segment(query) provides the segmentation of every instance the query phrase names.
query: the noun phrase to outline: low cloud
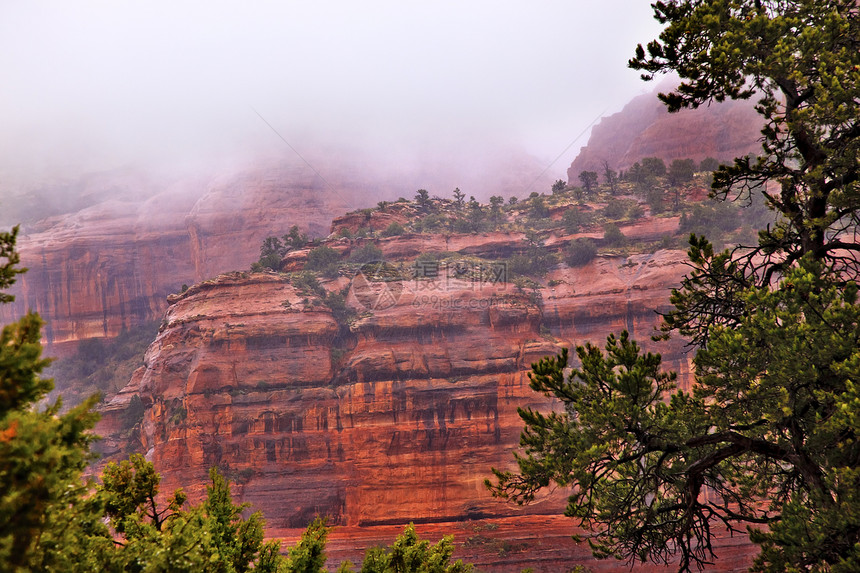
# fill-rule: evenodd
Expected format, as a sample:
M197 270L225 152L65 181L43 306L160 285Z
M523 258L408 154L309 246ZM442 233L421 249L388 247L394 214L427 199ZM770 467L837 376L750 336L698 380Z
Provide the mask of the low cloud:
M132 165L154 168L219 165L226 161L295 151L315 157L326 150L356 150L360 157L375 157L375 168L401 169L427 158L465 163L522 149L547 166L600 112L612 113L645 87L625 65L636 43L648 41L658 32L646 5L631 5L630 0L519 2L253 2L48 2L37 0L0 6L0 65L5 83L0 99L0 188L31 183L49 176ZM583 140L548 170L548 177L561 177Z

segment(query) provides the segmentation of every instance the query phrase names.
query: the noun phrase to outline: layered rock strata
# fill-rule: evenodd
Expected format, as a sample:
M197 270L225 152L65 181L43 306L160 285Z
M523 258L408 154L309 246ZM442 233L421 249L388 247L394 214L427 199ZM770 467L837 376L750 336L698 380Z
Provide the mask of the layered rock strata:
M192 284L223 272L245 268L259 256L260 245L266 236L285 233L293 223L315 236L327 234L332 215L351 207L349 196L343 189L330 188L305 166L278 162L261 164L213 178L182 180L144 200L125 199L102 202L73 213L48 219L25 229L19 240L21 261L30 271L20 276L11 293L16 295L16 302L0 307L0 324L8 323L32 308L46 320L45 336L50 354L63 354L64 347L89 338L111 337L145 322L161 319L168 294L179 291L183 283Z
M611 169L625 170L644 157L660 157L668 164L674 159L692 159L697 162L710 156L721 161L730 161L734 158L761 151L760 131L763 124L761 118L755 111L753 101L731 101L704 106L697 109L686 109L670 114L656 96L659 91L672 91L672 84L664 84L652 93L638 96L629 102L620 112L604 118L593 128L587 145L582 148L568 170L568 180L571 185L579 185L579 174L585 170L596 171L603 182L604 161Z
M165 489L184 486L193 498L201 496L207 470L216 465L235 481L237 498L263 510L272 535L295 533L317 515L328 515L346 536L332 546L336 556L355 559L380 536L407 522L498 529L506 534L479 535L461 549L490 568L506 561L493 554L513 544L522 549L522 565L546 567L573 559L588 559L586 549L568 543L551 552L526 551L525 546L551 533L558 537L565 492L556 491L523 508L493 500L482 485L491 467L510 468L521 428L517 407L552 408L554 403L528 389L529 364L564 347L591 341L600 343L608 333L627 329L653 350L662 351L667 367L678 371L682 385L689 380L689 362L681 341L648 345L647 340L686 260L677 250L627 257L600 257L580 269L561 265L548 274L543 286L520 288L511 283L469 278L444 267L436 277L419 280L405 276L390 283L344 276L323 283L328 291L344 291L355 315L347 322L285 275L233 273L197 285L171 299L164 324L129 386L107 406L101 432L114 435L104 446L106 454L122 454L128 448L141 448L163 474ZM135 431L124 416L130 402L139 398L146 410Z

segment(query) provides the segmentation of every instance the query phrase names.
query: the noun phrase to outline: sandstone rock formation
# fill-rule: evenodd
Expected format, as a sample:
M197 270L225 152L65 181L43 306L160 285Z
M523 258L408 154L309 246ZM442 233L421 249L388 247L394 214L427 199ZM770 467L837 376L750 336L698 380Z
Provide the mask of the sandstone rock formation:
M193 498L201 495L208 467L218 466L235 481L238 499L264 510L272 535L294 536L316 515L329 515L338 528L332 542L333 559L358 559L364 548L392 539L402 523L421 522L432 532L458 533L462 553L493 571L530 566L552 571L574 559L586 561L598 571L615 564L592 564L587 548L570 543L571 525L560 518L565 492L557 491L524 508L493 500L482 485L491 467L510 467L521 427L516 407L553 408L553 404L527 388L529 364L566 346L601 340L610 332L627 329L645 342L658 318L653 309L665 307L669 288L677 283L686 257L677 250L625 257L602 257L576 270L563 265L550 272L543 287L522 289L509 282L476 280L457 273L455 265L442 266L438 277L418 280L406 268L398 281L376 282L345 275L324 283L328 291L348 289L347 302L357 315L345 324L315 296L281 275L233 273L194 286L172 298L161 330L146 355L146 364L105 410L101 432L114 437L103 445L106 455L120 454L128 448L144 450L164 476L165 489L184 486ZM378 241L389 261L412 251L409 242L435 240L439 250L514 252L522 242L518 236L491 235L407 236ZM655 345L685 384L690 368L681 340ZM134 398L146 407L138 426L123 416ZM562 238L548 236L548 249ZM736 558L745 563L744 545Z
M557 405L527 388L529 364L563 346L602 341L608 333L627 329L688 384L690 365L682 340L650 344L648 338L684 269L685 255L675 249L629 255L602 255L583 268L558 265L537 283L478 279L455 264L440 266L438 276L417 280L411 274L413 258L432 252L496 260L525 252L525 233L508 229L477 234L410 234L380 239L377 234L393 222L406 225L415 214L401 203L342 215L347 209L414 194L416 187L325 169L326 179L296 163L274 162L211 178L187 180L139 199L102 202L29 228L21 240L22 259L31 270L19 280L16 305L0 309L2 323L32 307L48 320L46 334L54 354L78 340L112 335L148 320L163 317L161 330L129 384L105 405L99 432L107 437L99 446L108 458L144 451L164 476L164 489L184 487L194 500L202 495L209 467L218 466L234 481L236 498L264 511L272 535L294 539L315 514L329 515L337 526L330 543L333 560L358 559L366 547L389 543L406 522L415 521L423 535L457 534L459 555L488 570L559 570L581 561L594 571L616 570L618 562L593 562L587 547L571 543L572 523L560 516L566 495L559 490L522 509L490 498L482 484L491 467L510 467L521 427L516 407L552 408ZM656 100L639 99L595 128L590 141L570 170L599 169L607 156L611 167L623 168L644 156L722 158L752 150L757 131L745 107L721 107L717 124L708 110L666 117ZM256 260L263 237L283 234L293 223L315 235L366 228L376 232L377 239L331 239L326 243L345 255L373 240L401 278L383 283L353 272L322 283L328 292L344 291L352 316L332 311L314 291L281 274L233 272ZM627 238L653 243L678 229L678 217L646 217L619 225ZM720 540L719 571L741 570L749 563L750 548L744 537ZM573 236L542 226L540 237L545 249L558 252ZM288 253L281 270L299 271L305 263L308 249ZM596 224L575 235L600 242L604 231ZM557 203L548 206L550 220L559 221L565 208ZM597 214L601 206L581 207Z
M45 334L50 354L57 355L69 351L79 340L112 336L142 323L161 319L167 294L224 272L248 268L257 257L264 237L283 235L294 223L313 237L327 236L332 218L352 209L403 196L412 197L418 187L427 187L434 194L449 195L455 184L480 197L500 188L513 193L524 190L541 171L536 159L520 151L508 151L471 166L465 156L454 162L440 159L415 165L390 165L386 168L364 156L341 156L336 151L313 158L313 168L299 158L262 159L237 167L230 165L211 173L161 179L128 169L82 176L78 180L47 184L41 189L2 202L21 201L22 210L2 217L10 225L21 221L14 216L43 212L63 212L43 220L26 222L18 241L23 264L30 269L12 290L17 302L0 307L0 325L8 322L33 308L48 322Z
M17 300L0 308L0 323L6 323L30 309L39 312L46 321L45 335L51 354L63 353L63 345L90 338L110 337L144 322L160 319L166 307L166 295L179 291L183 283L193 284L222 272L248 267L259 255L259 245L266 236L282 234L294 223L315 236L326 235L332 215L351 207L349 197L343 189L330 188L307 168L292 162L261 163L246 169L207 179L192 178L181 180L148 198L105 201L70 214L50 218L24 229L19 241L22 264L29 268L12 290Z
M605 160L612 169L623 170L645 157L661 157L668 164L671 160L690 158L698 162L708 156L723 161L761 151L760 139L761 119L755 111L753 101L729 101L670 114L656 96L659 91L670 91L673 85L665 83L652 93L637 96L619 112L603 119L593 128L587 145L582 148L568 170L568 180L571 185L579 185L579 175L583 170L597 171L601 179Z

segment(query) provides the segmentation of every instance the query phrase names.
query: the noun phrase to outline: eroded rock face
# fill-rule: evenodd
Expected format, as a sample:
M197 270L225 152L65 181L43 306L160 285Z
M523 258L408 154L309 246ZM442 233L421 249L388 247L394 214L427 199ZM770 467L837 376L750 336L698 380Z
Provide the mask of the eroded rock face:
M334 182L324 180L305 165L291 164L264 165L212 181L207 191L188 213L185 224L189 237L196 281L204 280L226 271L246 268L259 257L261 243L266 237L285 235L294 224L313 237L327 236L332 216L355 206L359 198L350 193L348 184L343 185L339 179Z
M48 223L42 231L29 233L19 237L21 261L29 270L18 278L12 293L17 296L14 303L0 307L0 322L7 323L30 309L38 311L46 321L44 332L50 352L56 352L64 344L84 339L114 336L123 330L156 319L164 311L166 295L178 289L183 282L193 282L194 276L188 235L184 227L184 218L194 199L189 196L172 197L161 195L146 202L111 202L98 205Z
M555 405L527 388L529 365L544 356L627 328L647 349L662 352L666 367L678 371L681 385L689 383L689 357L679 340L652 345L647 340L684 268L685 256L676 250L623 257L602 256L581 268L556 267L535 291L504 282L476 282L448 267L435 279L369 285L345 276L324 284L330 292L348 288L347 304L357 315L348 322L280 275L232 273L205 281L217 272L246 267L257 257L261 240L297 224L306 232L325 234L332 216L351 206L349 192L327 195L316 175L277 163L169 189L148 200L106 203L49 222L21 237L22 257L31 271L20 280L17 305L0 309L2 322L32 306L48 319L47 337L55 346L88 337L109 336L166 313L161 330L146 354L146 364L104 409L99 432L107 437L100 447L110 457L143 450L163 474L165 491L182 486L197 500L203 494L209 467L218 466L234 481L236 498L264 511L272 535L294 536L317 514L329 515L339 527L332 542L334 556L358 560L366 547L391 541L403 524L414 520L436 533L457 533L463 556L479 562L484 570L558 570L571 563L589 561L588 548L569 543L570 523L560 517L566 493L557 490L524 509L493 500L482 485L491 467L510 468L521 428L517 407L551 408ZM481 234L410 234L374 240L388 260L409 260L423 253L446 252L497 259L524 251L524 233L496 232ZM355 212L336 219L330 230L384 229L409 220L408 208L395 203L384 214ZM678 218L649 218L622 225L624 236L650 242L677 231ZM729 540L727 570L748 564L749 545ZM558 251L573 237L557 229L540 233L547 249ZM327 242L346 257L368 239L340 239ZM289 252L283 270L302 269L308 249ZM662 155L643 143L618 156ZM595 226L575 235L601 241L604 231ZM593 570L615 570L617 562L589 563ZM184 283L198 283L182 294L168 297ZM326 171L328 184L347 185ZM555 206L549 217L558 221L563 209ZM652 126L644 113L640 134Z
M0 324L8 323L32 308L46 320L45 335L49 353L62 355L64 348L84 339L116 336L121 331L162 317L168 294L179 291L183 283L192 284L223 272L245 268L258 258L260 245L266 236L285 233L293 223L314 236L326 235L333 215L349 207L349 195L342 190L325 187L310 169L287 162L266 162L216 177L184 179L163 190L146 189L145 199L136 200L127 190L122 200L104 201L74 213L45 220L24 230L18 241L22 264L29 269L10 292L16 295L16 302L0 307Z
M312 160L316 170L298 158L261 159L241 166L223 166L218 172L180 178L159 178L129 170L87 175L56 189L47 184L45 194L67 198L62 210L70 211L23 227L18 244L23 265L30 269L10 292L18 296L15 304L0 306L0 325L12 321L32 308L46 320L45 334L49 354L62 355L82 339L112 337L141 323L160 319L166 307L164 297L182 287L229 271L248 268L259 256L260 245L266 237L284 235L293 224L312 237L328 236L332 218L350 210L402 195L413 196L417 187L426 187L436 194L448 195L456 183L480 196L511 188L519 192L543 169L539 161L518 150L476 165L462 157L459 164L373 165L366 156L352 157L317 151ZM371 227L381 231L393 222L406 222L394 204L390 215L376 216ZM364 225L363 214L348 216L344 228L356 231ZM29 205L44 200L38 192L19 199ZM482 182L478 191L465 183L470 181Z
M136 445L115 437L104 446L108 455L130 447L144 450L164 477L165 490L184 486L193 499L202 495L208 469L216 465L235 481L237 498L264 511L272 535L295 533L317 515L329 515L347 537L335 543L335 555L356 559L394 526L412 521L427 524L488 523L510 534L463 550L486 565L507 561L492 553L512 544L523 549L522 566L556 566L571 559L587 559L587 549L567 543L551 551L526 551L525 546L550 534L561 538L559 516L564 508L564 491L557 491L524 508L493 500L482 485L491 467L510 468L522 425L516 407L551 408L553 404L527 387L530 364L567 346L604 340L608 333L628 329L650 349L662 352L667 367L678 371L682 385L689 380L689 363L681 341L647 343L671 287L677 284L686 256L675 250L627 257L601 257L576 270L561 265L546 276L545 288L523 290L507 282L480 282L442 270L437 278L370 284L345 276L324 284L331 291L348 288L347 303L357 313L353 321L340 323L329 309L281 275L233 273L198 285L172 298L163 327L129 386L106 407L102 424L117 436L123 431L123 413L135 395L146 406ZM518 517L533 515L516 527Z
M568 180L571 185L579 185L579 174L585 170L596 171L603 181L604 161L612 169L625 170L644 157L660 157L668 164L674 159L694 159L697 163L708 156L723 161L761 151L760 139L761 117L755 112L752 101L730 101L694 109L685 109L671 115L657 98L657 91L670 91L673 85L665 84L652 93L639 96L630 101L622 111L601 120L593 129L587 145L582 148L568 170Z

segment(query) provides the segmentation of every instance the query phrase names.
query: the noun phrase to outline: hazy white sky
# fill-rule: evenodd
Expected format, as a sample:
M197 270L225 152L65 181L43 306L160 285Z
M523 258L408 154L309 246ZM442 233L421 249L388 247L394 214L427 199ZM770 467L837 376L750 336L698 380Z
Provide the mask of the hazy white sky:
M647 1L620 0L496 1L234 1L0 0L0 172L47 169L59 166L109 167L134 160L216 156L283 145L254 111L258 112L295 146L346 143L388 150L440 146L522 145L549 162L600 114L618 111L631 97L653 88L625 66L637 43L651 40L659 31ZM585 141L578 141L558 163L562 172Z

